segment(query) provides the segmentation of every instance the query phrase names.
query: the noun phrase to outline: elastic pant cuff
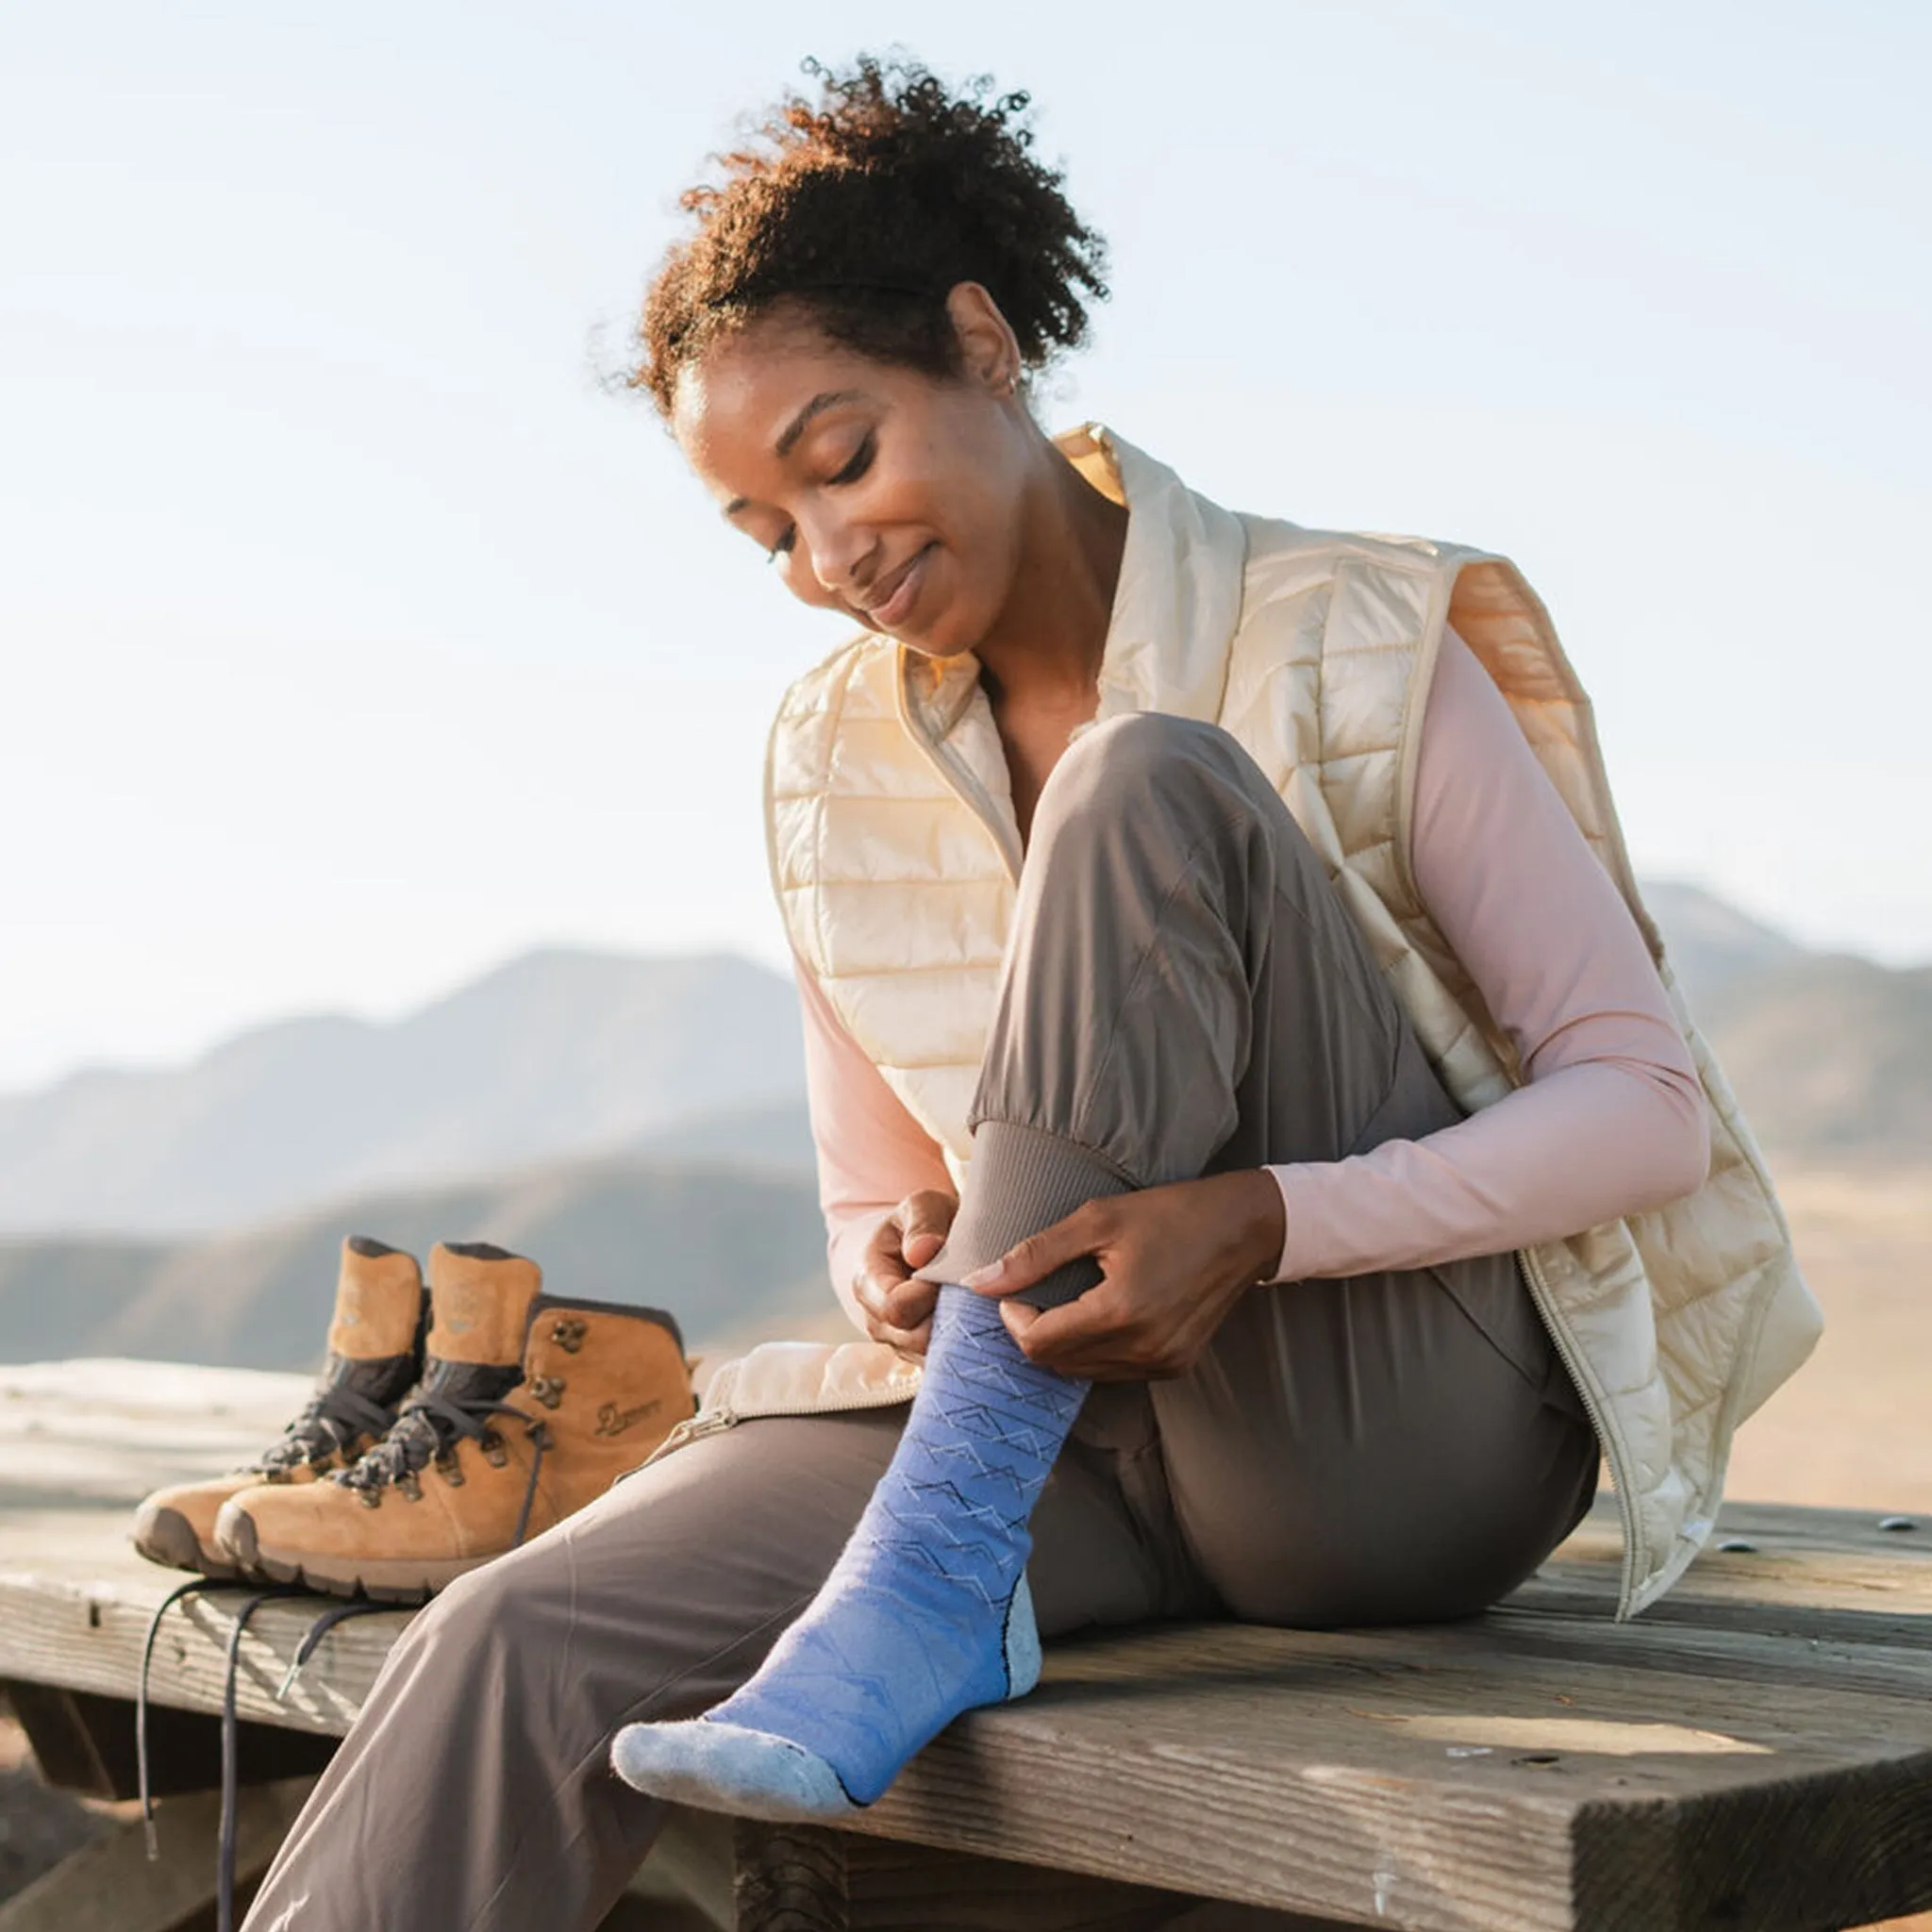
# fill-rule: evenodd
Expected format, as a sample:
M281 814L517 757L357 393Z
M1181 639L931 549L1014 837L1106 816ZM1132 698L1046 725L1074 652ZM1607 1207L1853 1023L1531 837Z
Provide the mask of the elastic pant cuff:
M926 1280L952 1282L996 1259L1020 1241L1060 1220L1089 1201L1132 1191L1132 1184L1094 1152L1041 1129L1014 1123L984 1121L974 1129L972 1159L960 1208L941 1255L917 1274ZM1016 1298L1039 1308L1057 1307L1074 1299L1103 1278L1096 1263L1085 1257L1061 1267Z

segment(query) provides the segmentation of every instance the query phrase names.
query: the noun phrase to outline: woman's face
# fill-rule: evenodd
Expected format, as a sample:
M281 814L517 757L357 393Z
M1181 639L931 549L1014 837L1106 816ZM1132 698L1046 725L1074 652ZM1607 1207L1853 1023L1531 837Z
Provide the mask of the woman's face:
M993 630L1020 566L1024 501L1040 438L1008 385L1019 365L1003 320L984 297L997 328L977 329L971 313L960 330L966 368L958 378L940 378L878 361L833 342L804 320L774 314L716 341L679 379L672 419L678 444L728 519L766 554L793 594L808 605L838 610L931 657L972 650Z

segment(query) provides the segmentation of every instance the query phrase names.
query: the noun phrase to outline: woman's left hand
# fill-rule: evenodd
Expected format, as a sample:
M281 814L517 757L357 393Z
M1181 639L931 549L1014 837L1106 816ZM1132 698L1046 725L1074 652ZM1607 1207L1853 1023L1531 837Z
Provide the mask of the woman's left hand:
M1191 1370L1234 1302L1245 1290L1272 1275L1284 1245L1284 1213L1280 1190L1267 1171L1256 1168L1091 1201L1073 1214L1016 1245L997 1261L965 1277L962 1285L1002 1300L1005 1324L1029 1359L1069 1376L1102 1381L1135 1381L1176 1377ZM1091 1256L1100 1264L1105 1279L1072 1302L1042 1312L1011 1298L1069 1261Z

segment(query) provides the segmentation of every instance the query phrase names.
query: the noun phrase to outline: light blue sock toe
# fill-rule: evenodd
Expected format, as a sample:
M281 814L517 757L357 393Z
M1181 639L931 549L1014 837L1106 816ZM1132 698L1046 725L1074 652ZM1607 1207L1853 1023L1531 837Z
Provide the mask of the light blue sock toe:
M696 1722L626 1726L613 1745L612 1765L626 1781L654 1794L763 1819L824 1818L876 1801L913 1755L961 1711L1025 1694L1038 1681L1041 1647L1024 1571L1031 1544L1026 1523L1089 1386L1033 1366L1010 1339L995 1303L951 1285L941 1291L922 1385L895 1456L825 1586L747 1685Z
M695 1722L631 1724L619 1731L612 1745L612 1766L627 1783L663 1799L746 1817L782 1821L803 1818L836 1819L856 1809L831 1767L808 1749L787 1739L708 1717Z

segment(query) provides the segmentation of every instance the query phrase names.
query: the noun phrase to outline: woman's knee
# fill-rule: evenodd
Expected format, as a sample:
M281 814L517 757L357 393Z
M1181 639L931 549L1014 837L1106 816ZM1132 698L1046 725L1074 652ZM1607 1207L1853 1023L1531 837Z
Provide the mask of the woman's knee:
M1231 837L1238 826L1266 825L1271 849L1296 858L1313 858L1306 839L1264 773L1232 733L1213 723L1156 712L1120 715L1086 729L1062 753L1043 790L1034 819L1033 845L1077 845L1087 839L1107 845L1124 837L1172 839L1189 848L1218 832Z
M1090 726L1074 739L1058 759L1041 799L1041 809L1069 814L1084 809L1110 812L1146 800L1151 792L1193 782L1226 763L1226 747L1240 748L1231 736L1216 724L1147 711L1124 714Z

